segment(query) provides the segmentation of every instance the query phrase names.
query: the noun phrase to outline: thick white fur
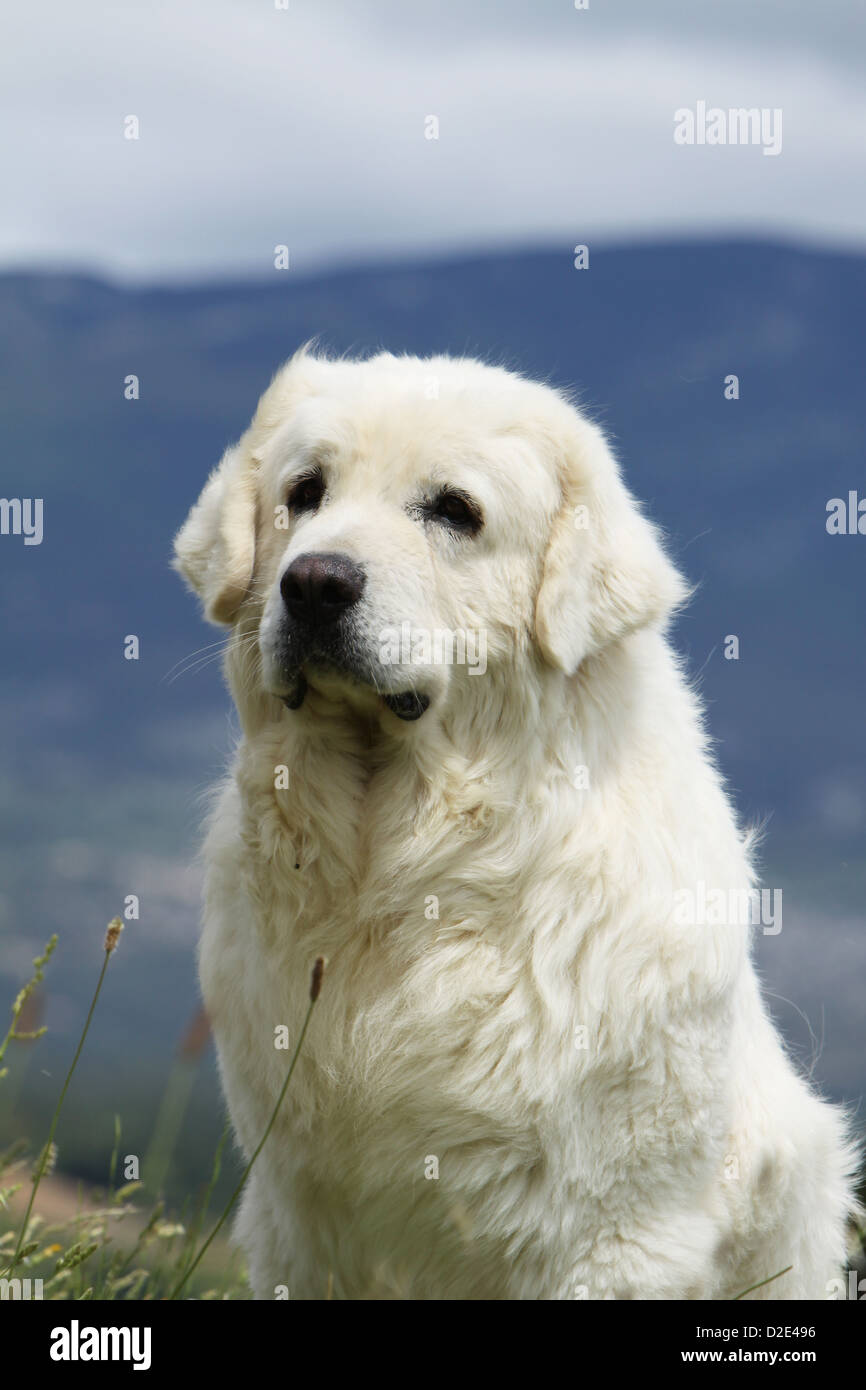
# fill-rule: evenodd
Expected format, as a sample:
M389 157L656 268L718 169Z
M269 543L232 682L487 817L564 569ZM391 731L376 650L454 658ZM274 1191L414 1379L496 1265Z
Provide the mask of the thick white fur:
M671 903L684 887L746 888L754 881L748 849L709 753L698 705L664 636L664 622L686 589L626 490L602 434L557 393L499 369L449 358L327 361L303 350L273 380L246 435L230 450L177 539L177 563L216 620L233 623L226 668L244 733L210 823L200 968L232 1121L245 1154L260 1140L291 1055L275 1046L275 1028L286 1024L293 1046L306 1008L313 958L329 957L325 983L290 1090L245 1194L237 1225L257 1297L325 1298L711 1299L729 1297L791 1265L792 1270L753 1297L822 1299L842 1264L853 1155L843 1115L816 1096L788 1060L759 994L745 926L678 925ZM401 723L372 692L315 676L300 710L285 709L269 654L285 564L304 550L342 550L367 567L369 641L383 622L486 629L489 667L482 676L456 666L422 672L434 700L418 723ZM463 486L485 506L481 535L454 540L404 509L418 479ZM320 511L278 531L272 521L297 462L324 455L335 484ZM289 768L289 790L274 790L278 766Z

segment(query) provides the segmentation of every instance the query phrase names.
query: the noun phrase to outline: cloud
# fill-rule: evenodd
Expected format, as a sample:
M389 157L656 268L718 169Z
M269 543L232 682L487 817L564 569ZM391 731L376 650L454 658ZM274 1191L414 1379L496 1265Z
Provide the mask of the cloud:
M4 171L5 217L0 264L94 268L120 277L201 279L221 274L273 274L273 246L288 243L294 271L377 256L440 253L458 248L560 240L565 248L579 241L743 231L854 245L866 241L866 98L850 56L866 24L851 5L831 4L818 14L811 5L697 7L680 3L589 8L508 3L417 7L290 0L290 10L218 0L112 6L88 0L74 7L50 0L11 19L0 71L0 117L13 138ZM754 147L677 147L673 140L673 112L700 100L726 108L743 105L783 109L783 149L773 160ZM141 123L140 140L123 139L123 118L134 113ZM425 140L424 121L432 113L440 121L440 139Z

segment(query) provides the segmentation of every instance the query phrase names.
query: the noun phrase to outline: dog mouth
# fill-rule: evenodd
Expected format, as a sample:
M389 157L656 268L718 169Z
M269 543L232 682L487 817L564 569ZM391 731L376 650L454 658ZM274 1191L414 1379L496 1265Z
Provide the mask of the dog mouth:
M400 679L398 667L380 668L373 664L349 631L341 624L333 624L321 631L311 631L300 625L282 627L270 651L268 665L274 673L276 687L273 692L291 712L303 708L310 688L327 699L348 700L369 709L379 703L403 722L417 722L431 705L431 695L411 684L402 689L394 687Z
M421 691L410 689L402 692L376 692L384 705L403 722L412 722L419 720L430 706L430 696ZM292 711L298 711L303 705L310 686L307 676L303 670L298 670L288 682L288 688L281 693L280 697L287 708ZM371 683L360 678L354 672L328 665L326 674L350 679L353 684L362 686L371 692L376 689Z

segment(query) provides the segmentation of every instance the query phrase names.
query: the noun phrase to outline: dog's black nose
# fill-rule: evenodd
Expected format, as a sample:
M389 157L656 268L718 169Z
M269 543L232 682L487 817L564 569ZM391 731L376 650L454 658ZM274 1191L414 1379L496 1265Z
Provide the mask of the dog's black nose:
M292 617L311 626L321 626L335 622L360 599L365 583L365 573L361 567L344 555L311 553L298 556L287 569L281 580L280 589L286 607Z

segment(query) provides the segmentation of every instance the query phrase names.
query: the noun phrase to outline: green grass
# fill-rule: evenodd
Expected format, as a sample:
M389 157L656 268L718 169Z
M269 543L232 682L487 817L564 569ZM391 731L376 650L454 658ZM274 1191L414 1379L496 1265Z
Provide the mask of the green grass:
M221 1176L228 1126L215 1149L210 1172L198 1201L186 1200L180 1213L168 1213L160 1194L192 1088L194 1069L188 1054L180 1058L169 1080L151 1154L145 1159L143 1180L117 1182L122 1125L116 1116L113 1148L107 1164L108 1176L106 1188L80 1196L75 1214L53 1223L39 1215L38 1194L43 1180L50 1176L58 1157L54 1136L123 925L116 917L107 927L102 962L89 1009L52 1116L46 1141L33 1161L20 1140L0 1154L0 1279L42 1281L42 1298L49 1300L95 1300L250 1299L251 1293L242 1262L222 1235L223 1228L269 1135L289 1085L319 992L325 963L320 957L314 968L308 1009L285 1081L263 1136L214 1224L210 1205ZM9 1074L3 1063L10 1046L36 1041L46 1030L23 1028L28 1006L56 946L53 936L42 956L34 959L34 973L13 1001L10 1026L0 1044L0 1087ZM24 1215L19 1217L11 1204L15 1195L29 1188Z

